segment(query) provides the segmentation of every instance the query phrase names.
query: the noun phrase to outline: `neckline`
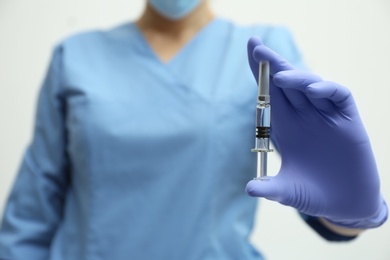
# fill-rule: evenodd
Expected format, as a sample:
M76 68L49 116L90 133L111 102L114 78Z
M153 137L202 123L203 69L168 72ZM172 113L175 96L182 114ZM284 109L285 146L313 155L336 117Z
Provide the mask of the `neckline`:
M220 20L220 18L216 17L215 17L198 31L190 40L186 43L167 61L163 61L151 46L147 40L146 38L138 27L135 21L132 22L131 25L137 36L140 40L140 44L141 46L144 50L146 52L162 65L168 66L181 56L192 45L204 34Z

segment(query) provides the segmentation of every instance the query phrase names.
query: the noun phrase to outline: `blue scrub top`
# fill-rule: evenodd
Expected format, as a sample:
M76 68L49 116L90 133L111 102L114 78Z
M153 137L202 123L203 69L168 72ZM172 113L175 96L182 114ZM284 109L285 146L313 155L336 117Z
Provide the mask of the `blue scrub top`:
M40 93L33 141L27 150L7 204L0 232L0 259L116 259L179 259L263 259L248 241L252 227L257 200L246 195L244 190L247 182L256 175L256 156L250 150L254 147L255 125L256 82L247 63L246 45L249 37L256 35L262 37L264 43L298 66L301 66L301 57L288 31L284 27L259 25L253 26L240 26L223 19L215 19L206 26L167 63L163 63L152 50L134 23L128 23L109 30L88 32L73 36L60 43L55 50L48 73Z

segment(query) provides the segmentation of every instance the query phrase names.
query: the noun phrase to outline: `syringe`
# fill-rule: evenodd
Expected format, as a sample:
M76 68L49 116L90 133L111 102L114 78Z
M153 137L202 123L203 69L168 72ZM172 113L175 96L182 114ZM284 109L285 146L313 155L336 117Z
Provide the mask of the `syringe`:
M259 64L258 94L257 100L256 113L256 136L255 147L250 151L258 153L257 164L257 179L266 179L267 175L267 153L274 151L270 147L270 127L271 111L269 89L269 61L260 61Z

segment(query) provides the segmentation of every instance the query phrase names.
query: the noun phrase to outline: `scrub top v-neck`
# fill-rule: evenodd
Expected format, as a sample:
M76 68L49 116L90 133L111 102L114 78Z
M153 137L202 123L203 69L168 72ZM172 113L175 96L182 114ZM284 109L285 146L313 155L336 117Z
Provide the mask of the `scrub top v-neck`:
M32 259L41 256L54 260L75 259L262 259L261 254L251 246L249 240L257 201L244 193L246 183L256 175L256 157L250 151L254 143L256 84L247 63L246 44L249 37L256 35L262 37L267 45L294 63L299 64L302 60L285 28L269 26L240 26L223 19L215 19L204 28L167 63L160 62L133 22L105 31L95 31L78 34L63 41L55 49L50 67L41 91L33 140L27 151L5 212L4 222L8 228L5 232L9 246L0 257ZM42 247L34 247L27 243L22 247L10 246L36 240ZM34 218L22 219L24 209L31 209Z
M134 37L138 39L134 41L138 46L139 48L143 50L145 56L151 59L155 59L157 63L161 63L162 65L167 67L171 67L171 64L175 63L175 60L180 60L180 58L185 52L190 51L192 46L197 42L208 35L208 34L213 33L213 29L214 25L218 23L219 19L215 18L209 22L195 33L195 35L184 44L180 48L180 49L175 52L167 61L163 61L152 47L144 35L135 23L131 23L130 26L134 33ZM204 36L202 35L207 34Z

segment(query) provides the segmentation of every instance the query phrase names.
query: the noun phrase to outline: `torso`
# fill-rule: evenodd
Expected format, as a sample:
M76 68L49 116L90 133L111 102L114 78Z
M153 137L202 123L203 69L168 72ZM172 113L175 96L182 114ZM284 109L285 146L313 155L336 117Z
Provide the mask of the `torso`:
M262 259L250 245L247 239L251 231L256 201L246 195L244 189L246 182L256 175L256 158L250 151L254 142L255 104L257 88L247 63L246 48L247 39L253 35L263 36L269 31L269 27L238 27L224 20L216 19L183 45L175 46L168 61L163 63L133 22L107 32L96 32L69 39L63 45L63 96L67 105L67 128L68 150L72 164L72 183L69 189L63 223L57 233L52 246L53 255L62 255L58 259L142 259Z

